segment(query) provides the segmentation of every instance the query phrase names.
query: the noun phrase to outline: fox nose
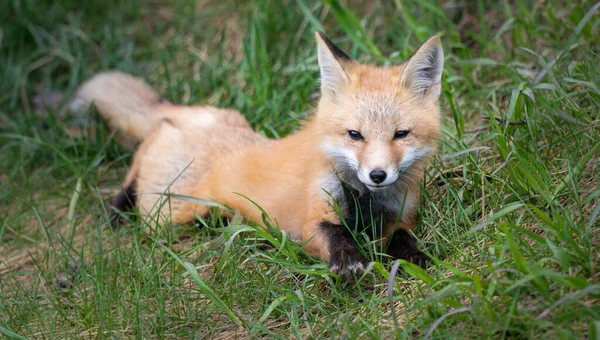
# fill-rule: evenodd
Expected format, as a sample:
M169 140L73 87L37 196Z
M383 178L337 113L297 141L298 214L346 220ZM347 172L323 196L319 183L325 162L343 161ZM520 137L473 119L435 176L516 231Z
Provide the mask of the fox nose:
M369 175L371 179L375 184L379 184L383 182L386 178L387 175L385 171L379 170L372 170Z

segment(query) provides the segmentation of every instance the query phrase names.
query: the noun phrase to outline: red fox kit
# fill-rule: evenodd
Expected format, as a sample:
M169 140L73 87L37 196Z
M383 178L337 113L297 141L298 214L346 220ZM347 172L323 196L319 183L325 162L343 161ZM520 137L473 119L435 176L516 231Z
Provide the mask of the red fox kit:
M185 222L208 213L210 208L194 202L172 199L166 204L157 204L161 193L167 192L215 201L239 211L249 220L261 222L261 212L251 200L263 208L282 230L302 243L308 252L330 263L330 269L346 280L363 273L367 263L346 225L370 233L373 239L381 239L391 257L405 259L423 266L428 257L419 250L409 232L413 228L412 219L418 205L420 186L428 160L435 150L440 133L440 115L439 100L444 53L438 36L430 38L402 65L386 68L360 64L345 54L321 33L316 33L321 80L321 97L315 112L298 132L279 140L269 139L253 131L245 119L236 111L206 106L180 106L164 101L143 81L121 73L106 73L97 75L82 86L77 99L78 104L94 103L111 125L141 141L124 184L124 191L115 198L113 222L118 220L118 211L126 211L138 206L141 216L157 214L174 222ZM336 213L336 203L344 220Z

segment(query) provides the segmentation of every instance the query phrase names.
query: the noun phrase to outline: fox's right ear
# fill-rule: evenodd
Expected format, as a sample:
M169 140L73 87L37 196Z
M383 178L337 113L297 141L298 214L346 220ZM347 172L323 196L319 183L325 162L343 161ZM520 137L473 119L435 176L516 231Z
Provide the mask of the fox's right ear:
M321 89L323 94L328 91L336 92L349 82L349 78L344 68L344 64L353 60L332 42L321 32L317 32L316 37L318 48L318 61L320 69L321 83Z
M444 56L442 46L439 37L434 36L421 45L414 53L406 63L406 65L402 72L401 78L401 82L405 87L409 88L415 93L422 95L430 95L439 96L441 89L441 80L444 62Z

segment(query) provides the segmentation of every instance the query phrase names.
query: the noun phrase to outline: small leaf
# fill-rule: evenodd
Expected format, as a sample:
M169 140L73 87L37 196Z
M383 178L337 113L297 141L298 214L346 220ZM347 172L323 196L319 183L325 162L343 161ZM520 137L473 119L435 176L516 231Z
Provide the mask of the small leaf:
M289 295L285 296L282 296L274 300L265 311L258 321L259 323L263 323L266 320L276 307L280 305L283 301L291 299Z
M26 340L28 339L14 332L9 329L0 326L0 334L2 334L11 339Z
M417 265L414 264L404 260L400 260L400 263L403 269L409 274L415 277L429 285L433 284L435 281L425 270Z
M234 211L230 208L217 202L205 199L189 196L170 193L165 193L164 195L170 198L196 203L210 207L215 207L221 209L222 209L228 212L233 213ZM157 193L161 196L163 194Z

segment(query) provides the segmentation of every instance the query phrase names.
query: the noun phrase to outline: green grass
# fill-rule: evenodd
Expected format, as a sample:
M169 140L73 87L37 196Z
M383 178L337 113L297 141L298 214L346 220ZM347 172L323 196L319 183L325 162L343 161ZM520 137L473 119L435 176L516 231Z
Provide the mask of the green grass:
M185 337L216 338L244 337L305 338L599 338L600 330L600 18L598 5L592 1L373 1L265 1L93 1L82 5L77 1L10 0L0 10L0 332L9 337L49 338L96 337L176 338ZM357 284L341 284L328 270L326 264L309 257L277 230L258 230L235 219L226 228L216 216L200 223L204 226L151 226L150 239L139 225L115 232L108 227L106 207L122 181L132 155L119 144L103 123L84 116L86 136L74 136L68 131L82 122L65 109L78 85L98 71L116 69L143 76L172 102L203 103L241 110L258 131L275 138L291 133L314 107L313 94L318 91L314 30L323 29L352 56L364 62L395 63L404 60L428 35L441 35L446 55L442 101L445 119L440 151L425 177L417 234L422 247L437 258L436 265L426 272L401 264L409 274L388 281L389 263L378 264ZM51 106L39 103L53 94L57 100ZM469 7L451 8L459 2Z

